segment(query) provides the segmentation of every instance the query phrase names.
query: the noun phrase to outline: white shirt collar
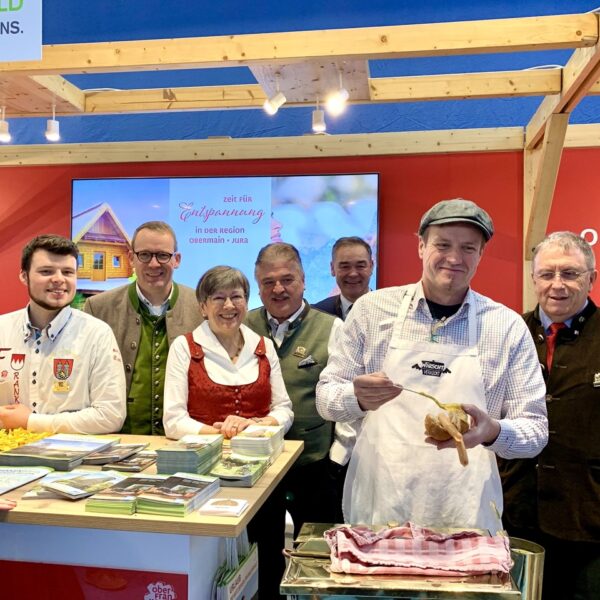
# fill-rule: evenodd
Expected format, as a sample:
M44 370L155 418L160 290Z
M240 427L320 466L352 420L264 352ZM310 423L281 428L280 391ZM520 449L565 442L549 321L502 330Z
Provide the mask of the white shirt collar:
M341 293L340 296L341 307L342 317L345 319L350 309L350 308L353 304L353 302L349 300L344 296Z
M31 322L29 314L29 305L25 310L25 318L23 330L24 341L28 341L32 336L37 339L45 332L48 339L52 341L57 337L64 328L72 316L72 309L69 305L60 310L58 314L54 318L43 330L36 328Z
M267 317L271 329L272 336L278 347L281 346L286 333L293 322L301 315L305 308L305 302L303 300L299 309L295 312L287 319L282 322L280 322L276 319L267 311Z
M150 313L154 316L161 316L165 314L169 307L170 300L172 296L174 288L173 283L171 286L171 290L169 295L163 303L159 305L154 305L145 297L136 281L136 290L138 297L143 304L147 307Z

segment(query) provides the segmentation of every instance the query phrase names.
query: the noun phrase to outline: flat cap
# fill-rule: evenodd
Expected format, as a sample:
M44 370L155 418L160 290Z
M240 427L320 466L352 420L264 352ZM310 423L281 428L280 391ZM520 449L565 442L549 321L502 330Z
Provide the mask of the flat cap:
M494 228L493 223L488 213L471 201L460 198L456 199L446 200L439 202L429 209L422 217L418 231L419 235L423 235L424 231L431 225L441 225L461 222L471 224L478 227L483 233L487 242L494 235Z

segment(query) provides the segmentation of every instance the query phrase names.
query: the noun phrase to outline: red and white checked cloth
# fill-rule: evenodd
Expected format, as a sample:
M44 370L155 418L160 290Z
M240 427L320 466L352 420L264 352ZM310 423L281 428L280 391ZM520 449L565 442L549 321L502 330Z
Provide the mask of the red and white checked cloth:
M485 536L473 531L466 531L450 534L443 534L407 522L401 527L383 529L377 532L365 526L342 526L328 530L324 535L331 550L331 571L354 574L416 574L442 576L473 575L495 572L508 573L512 565L508 536Z

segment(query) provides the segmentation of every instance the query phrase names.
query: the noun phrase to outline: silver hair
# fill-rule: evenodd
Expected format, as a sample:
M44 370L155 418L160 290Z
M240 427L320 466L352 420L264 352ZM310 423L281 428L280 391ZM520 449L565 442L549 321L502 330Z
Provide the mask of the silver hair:
M595 269L595 257L593 249L588 242L578 235L569 231L558 231L550 234L541 241L534 249L532 263L532 269L539 252L551 246L557 246L567 253L573 249L579 250L584 256L587 269L591 270Z

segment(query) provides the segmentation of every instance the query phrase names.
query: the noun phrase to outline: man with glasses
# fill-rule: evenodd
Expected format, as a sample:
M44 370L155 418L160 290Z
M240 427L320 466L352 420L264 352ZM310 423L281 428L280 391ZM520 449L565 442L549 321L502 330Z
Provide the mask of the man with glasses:
M317 386L317 409L325 419L346 422L361 418L362 424L348 467L343 502L345 522L375 524L410 521L423 526L480 528L495 532L501 528L502 492L495 454L511 458L536 456L547 441L545 389L531 336L518 314L471 289L470 284L494 230L490 215L470 200L456 199L439 202L423 214L418 231L418 252L422 262L422 276L418 283L373 291L358 299L344 324L341 335ZM459 403L470 418L469 429L462 435L470 463L465 468L458 458L454 440L438 441L426 437L424 423L426 414L440 412L430 397L446 403Z
M598 439L600 428L600 313L589 295L597 278L593 248L582 238L571 232L556 232L547 236L535 249L532 264L532 277L538 304L534 310L525 314L524 318L534 340L547 389L546 399L550 434L548 445L536 459L499 461L505 496L505 524L510 534L540 543L546 550L544 569L543 599L600 598L600 446Z
M202 320L193 289L173 282L173 275L181 260L174 231L167 223L160 221L150 221L139 226L134 232L128 257L135 271L136 282L90 297L86 302L84 310L108 323L113 329L123 357L127 386L127 416L122 432L127 433L153 435L164 435L163 422L163 395L166 364L169 346L176 337L194 330Z

